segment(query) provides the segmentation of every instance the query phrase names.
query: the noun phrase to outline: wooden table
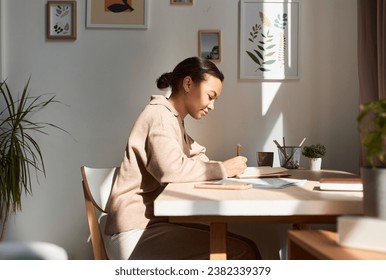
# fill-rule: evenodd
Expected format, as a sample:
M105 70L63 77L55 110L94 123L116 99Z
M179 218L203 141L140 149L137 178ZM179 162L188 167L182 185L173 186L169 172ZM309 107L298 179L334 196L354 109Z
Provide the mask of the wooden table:
M226 259L226 239L228 223L287 223L291 224L336 223L337 216L345 214L362 214L362 192L336 192L319 190L319 179L323 177L351 177L355 175L345 172L326 170L319 171L301 170L288 170L292 178L307 179L306 183L300 187L291 186L283 189L267 189L227 190L198 189L193 186L197 183L170 183L154 202L154 215L159 216L168 216L171 222L195 223L200 222L209 223L211 228L210 237L210 259Z
M288 236L288 257L292 260L310 260L314 259L325 260L386 260L386 253L352 248L340 246L337 242L337 233L323 230L303 230L301 231L289 231Z

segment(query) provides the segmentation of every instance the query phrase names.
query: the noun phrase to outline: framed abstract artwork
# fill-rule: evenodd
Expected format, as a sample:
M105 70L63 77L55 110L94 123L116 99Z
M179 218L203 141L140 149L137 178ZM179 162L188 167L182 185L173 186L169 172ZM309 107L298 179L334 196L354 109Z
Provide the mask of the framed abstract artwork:
M75 40L77 36L77 1L47 1L47 39L64 39Z
M133 29L148 29L148 0L87 0L87 22L86 24L87 28L110 28Z
M298 61L299 53L298 45L299 37L299 1L295 0L291 1L267 0L241 0L240 9L240 79L268 79L272 80L295 79L299 79L299 65Z

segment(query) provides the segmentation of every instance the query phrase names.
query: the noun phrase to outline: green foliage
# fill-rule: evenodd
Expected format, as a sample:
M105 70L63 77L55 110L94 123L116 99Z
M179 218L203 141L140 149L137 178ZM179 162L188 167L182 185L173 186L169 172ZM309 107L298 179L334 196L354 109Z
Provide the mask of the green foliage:
M274 36L270 34L269 29L266 34L262 33L261 34L262 39L257 42L257 48L252 50L254 52L249 51L245 51L248 55L259 67L255 70L265 71L271 71L265 66L272 64L277 61L271 58L275 53L274 51L269 51L277 45L272 42L274 40ZM253 32L250 32L250 36L249 41L254 42L258 35L261 30L261 26L256 24L255 26L252 26Z
M43 109L51 103L58 103L54 96L40 95L32 98L29 94L29 86L30 80L29 78L21 94L16 101L10 89L5 81L0 83L0 184L0 219L2 230L0 240L4 238L6 222L11 212L16 213L21 210L21 200L22 194L32 195L31 180L31 171L34 170L37 178L39 171L45 175L45 170L42 153L39 145L34 136L37 134L46 134L45 127L51 127L64 130L50 123L44 122L35 122L31 120L31 115L35 115L39 111Z
M326 148L324 145L318 144L314 144L312 145L303 147L302 153L305 157L312 158L319 158L323 157L326 153Z
M278 14L276 19L274 21L274 26L283 30L285 29L287 25L288 17L287 13L283 13L283 15Z
M386 167L386 151L385 147L386 143L386 98L381 99L373 101L365 104L361 107L361 111L357 118L358 130L363 133L362 140L362 144L365 149L365 156L369 164L373 167Z
M278 45L278 39L270 32L270 28L273 28L270 19L265 16L263 12L259 12L261 24L255 23L257 24L252 25L248 40L255 45L251 51L246 50L246 53L253 62L258 65L256 71L260 71L264 72L271 71L270 66L277 62L277 58L275 57L277 53L277 48L283 52L284 45ZM286 12L282 14L278 14L274 20L273 26L283 31L286 29L288 22L288 16ZM263 30L262 25L265 25Z

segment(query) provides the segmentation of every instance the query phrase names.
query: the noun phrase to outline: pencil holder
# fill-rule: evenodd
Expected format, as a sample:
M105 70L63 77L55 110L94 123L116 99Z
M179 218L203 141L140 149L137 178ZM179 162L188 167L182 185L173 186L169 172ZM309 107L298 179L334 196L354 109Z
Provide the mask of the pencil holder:
M297 146L287 146L280 149L279 150L279 156L280 166L289 169L295 169L299 168L300 163L301 147Z

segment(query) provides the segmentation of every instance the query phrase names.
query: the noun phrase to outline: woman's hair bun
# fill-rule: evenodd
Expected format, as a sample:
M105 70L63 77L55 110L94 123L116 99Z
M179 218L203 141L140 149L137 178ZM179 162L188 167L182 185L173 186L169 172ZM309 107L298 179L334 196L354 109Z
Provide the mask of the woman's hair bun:
M171 86L172 76L172 72L162 74L156 81L157 85L157 87L160 89L165 89Z

